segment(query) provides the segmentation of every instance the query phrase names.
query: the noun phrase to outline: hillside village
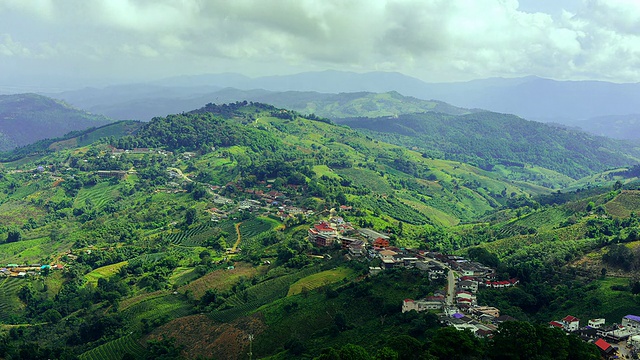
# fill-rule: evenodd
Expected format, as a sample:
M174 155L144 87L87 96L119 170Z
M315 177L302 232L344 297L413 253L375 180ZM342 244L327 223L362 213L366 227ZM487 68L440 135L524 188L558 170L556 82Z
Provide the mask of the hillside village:
M496 270L457 255L448 255L430 251L401 248L390 246L389 236L366 228L357 229L340 217L336 217L320 221L308 229L308 240L320 247L340 246L346 252L348 259L380 262L381 266L369 266L369 275L375 275L385 270L395 268L418 269L431 280L447 280L446 286L430 295L419 299L405 299L402 303L402 313L413 311L419 312L430 311L436 313L441 324L461 330L471 331L478 338L491 338L502 322L518 320L508 315L501 315L500 309L490 306L478 305L476 294L484 288L503 289L519 285L519 279L496 280ZM580 319L568 314L564 319L549 322L549 326L577 335L584 341L595 344L605 359L614 359L619 357L637 359L640 355L640 316L626 315L618 322L605 327L605 318L590 319L586 325L580 326Z

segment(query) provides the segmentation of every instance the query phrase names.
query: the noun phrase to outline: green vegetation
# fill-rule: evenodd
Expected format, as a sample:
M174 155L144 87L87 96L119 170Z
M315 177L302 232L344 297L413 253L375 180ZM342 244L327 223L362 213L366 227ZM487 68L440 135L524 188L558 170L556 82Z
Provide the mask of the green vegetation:
M552 144L564 144L552 157L565 156L569 160L554 167L544 162L519 166L536 151L521 153L496 139L481 150L505 149L504 158L484 157L493 167L477 162L480 155L433 156L419 147L410 149L373 139L374 133L365 134L320 118L261 104L245 102L225 105L209 105L197 111L153 119L149 124L119 123L48 143L29 155L19 152L9 154L0 171L0 263L29 267L28 274L0 278L0 357L10 359L30 357L82 358L157 357L161 354L205 355L215 350L246 354L248 334L254 335L253 350L256 357L290 358L362 355L386 358L419 356L449 358L453 340L464 357L488 358L510 340L534 352L547 351L528 341L556 339L557 354L565 354L569 344L588 359L593 348L529 323L504 328L503 340L480 341L471 334L441 327L433 313L400 313L402 299L427 297L445 286L444 281L431 281L417 269L392 269L370 277L367 270L381 260L347 260L347 252L338 246L318 247L308 241L309 226L330 218L388 234L392 246L420 248L462 254L496 268L499 279L517 277L521 282L516 288L480 291L479 300L519 319L544 323L570 313L584 318L606 316L611 322L638 303L640 284L630 275L640 268L638 206L637 168L630 167L603 175L614 181L610 186L563 193L550 189L575 180L570 177L597 172L598 149L573 158L559 134ZM473 114L450 120L473 123L478 134L491 137L494 130L479 131L489 114ZM537 176L534 184L525 182L522 171ZM504 124L514 119L498 115L495 122ZM511 140L524 148L524 140L514 135ZM208 335L187 339L181 333L199 334ZM538 131L522 123L521 131Z
M327 286L338 281L349 280L353 274L353 270L346 268L338 268L334 269L328 270L315 274L311 275L300 280L293 284L289 289L287 296L297 295L303 292L310 291L323 286Z
M133 336L128 335L109 342L86 352L79 356L79 360L96 360L117 359L121 359L128 354L134 358L142 358L146 352L145 348L138 343Z
M640 155L629 144L580 132L552 127L541 123L521 119L516 116L487 112L459 115L450 115L442 113L429 112L416 114L406 114L395 117L373 118L356 117L340 120L339 123L364 130L369 136L385 141L409 147L416 147L428 157L451 159L466 162L487 170L501 166L509 169L510 175L500 170L512 180L532 182L549 187L567 187L570 183L565 179L559 178L531 167L537 166L554 171L574 179L578 179L605 170L630 164L638 159Z

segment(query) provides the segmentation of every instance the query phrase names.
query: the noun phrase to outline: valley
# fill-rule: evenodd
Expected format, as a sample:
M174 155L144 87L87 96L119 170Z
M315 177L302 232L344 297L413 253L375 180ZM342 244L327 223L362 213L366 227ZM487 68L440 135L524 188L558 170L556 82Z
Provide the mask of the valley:
M596 150L576 156L571 134L559 130L551 137L517 141L567 161L550 162L535 151L525 154L500 143L491 145L499 158L437 147L446 144L484 151L491 149L455 140L470 136L441 133L447 140L435 143L428 119L445 117L452 130L460 115L477 124L471 131L491 137L496 122L529 125L527 132L552 130L499 114L419 115L351 120L351 128L323 118L261 103L236 102L154 119L148 123L119 122L40 142L3 155L0 185L0 287L1 355L12 359L18 356L93 359L172 357L242 359L249 350L259 358L320 358L356 351L380 358L386 352L408 359L417 354L439 358L451 358L451 338L466 345L455 349L468 358L490 358L517 337L522 350L543 338L557 339L559 349L583 358L600 358L596 346L548 326L548 322L572 315L581 319L604 318L608 326L635 312L640 294L637 278L638 183L635 150L624 143L585 137L578 141ZM403 123L403 136L378 130L381 121ZM401 311L408 299L430 303L429 311ZM505 331L534 334L525 339ZM482 317L478 309L499 314Z

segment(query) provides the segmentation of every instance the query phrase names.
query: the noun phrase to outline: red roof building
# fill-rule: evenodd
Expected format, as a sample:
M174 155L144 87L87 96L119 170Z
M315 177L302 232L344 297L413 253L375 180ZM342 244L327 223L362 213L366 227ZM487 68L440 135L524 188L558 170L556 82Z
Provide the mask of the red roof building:
M566 316L566 317L562 319L565 322L570 323L578 321L579 323L579 319L573 316L569 315Z
M549 324L552 328L553 327L560 328L561 329L563 328L563 324L557 321L553 321L549 322Z
M565 330L570 331L575 331L579 329L579 319L573 316L569 315L566 316L566 317L561 320L564 325Z
M389 247L389 241L384 239L380 237L379 237L375 240L374 240L373 244L372 244L374 248L385 248Z
M601 351L602 352L607 355L611 354L614 350L614 348L608 343L604 340L600 338L594 343Z

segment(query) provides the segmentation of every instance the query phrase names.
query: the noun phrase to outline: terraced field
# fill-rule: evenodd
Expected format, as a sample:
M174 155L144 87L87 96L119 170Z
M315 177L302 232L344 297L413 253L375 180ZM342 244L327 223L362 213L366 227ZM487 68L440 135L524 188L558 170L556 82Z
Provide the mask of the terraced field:
M5 243L0 245L0 262L1 264L16 262L20 263L25 262L25 259L37 258L46 254L45 248L52 244L48 244L47 238L39 238L37 239L27 240L11 243Z
M145 348L131 335L128 335L104 344L98 347L84 353L79 356L79 360L118 360L122 359L124 354L129 354L138 359L143 358L146 352Z
M341 267L335 269L323 271L306 277L301 279L290 286L287 296L297 295L303 291L307 291L346 279L353 277L354 273L352 269Z
M216 270L186 285L179 288L177 292L185 293L189 290L195 299L200 299L206 291L212 289L223 290L228 290L237 282L240 277L252 278L258 273L259 269L249 264L241 263L236 263L234 270Z
M149 322L166 321L191 314L190 313L192 306L182 301L179 295L167 294L150 298L139 302L133 305L129 306L126 310L122 311L123 316L128 321L130 326L140 331L143 318Z
M264 217L257 217L252 219L244 221L240 224L236 224L236 231L238 234L238 238L234 246L238 246L241 248L248 248L261 247L263 246L259 240L259 235L276 228L282 224L278 221Z
M256 218L242 222L240 226L240 230L243 238L251 238L256 236L262 233L270 230L280 225L280 222L269 218L263 217L256 217Z
M526 233L530 229L534 229L538 232L549 230L558 225L567 219L568 215L566 211L560 207L555 208L551 208L541 211L535 212L512 222L507 223L499 228L498 231L501 237L510 237Z
M17 296L19 290L25 283L24 279L9 278L0 279L0 321L7 321L12 315L16 313L21 304Z
M288 275L282 276L267 280L250 287L244 291L228 298L223 306L230 308L210 313L210 316L215 320L221 322L228 322L249 314L257 309L261 306L272 302L278 299L286 297L291 285L300 279L310 275L319 271L320 269L316 267L311 267Z
M207 223L189 229L185 231L178 231L168 234L166 237L171 243L176 245L191 246L201 246L207 239L215 234L218 231L208 223Z
M110 201L114 200L121 195L115 186L111 185L107 182L101 182L91 187L81 189L75 199L74 203L74 207L81 207L85 205L87 199L90 199L91 201L97 209L101 209Z
M97 285L99 278L107 278L115 274L124 266L128 264L128 261L125 261L117 263L98 268L85 275L84 277L87 282L92 284Z
M606 204L605 207L608 213L614 216L623 218L630 216L633 211L637 213L640 208L640 191L628 191L630 190L622 192L614 199Z

